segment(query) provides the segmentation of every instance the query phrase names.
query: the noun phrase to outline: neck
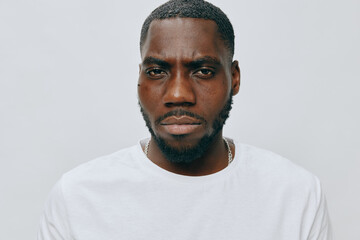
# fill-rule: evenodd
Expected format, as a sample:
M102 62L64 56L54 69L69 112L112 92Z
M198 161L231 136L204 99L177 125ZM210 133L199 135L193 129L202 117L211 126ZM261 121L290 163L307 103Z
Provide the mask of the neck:
M199 159L195 159L193 162L185 164L181 163L175 163L171 162L163 155L156 142L152 137L149 144L148 154L148 158L160 167L168 171L179 174L183 175L194 176L199 176L211 174L219 171L223 169L228 166L229 162L228 157L228 150L226 145L223 139L222 132L219 132L215 137L213 141L209 146L207 150ZM233 152L234 147L230 144L232 152Z

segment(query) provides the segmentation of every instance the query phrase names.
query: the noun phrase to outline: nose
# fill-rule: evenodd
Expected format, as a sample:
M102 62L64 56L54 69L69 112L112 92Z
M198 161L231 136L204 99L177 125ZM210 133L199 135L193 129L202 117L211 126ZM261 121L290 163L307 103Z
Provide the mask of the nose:
M196 98L193 87L192 79L191 79L187 77L182 73L177 73L176 75L168 79L166 84L165 91L163 97L163 102L167 107L180 106L191 106L195 105L196 101Z

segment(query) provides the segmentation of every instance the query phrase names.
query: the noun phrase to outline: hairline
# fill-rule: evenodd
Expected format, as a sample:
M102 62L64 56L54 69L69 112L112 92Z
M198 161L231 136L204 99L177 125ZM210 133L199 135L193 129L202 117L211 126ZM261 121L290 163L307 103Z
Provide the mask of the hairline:
M217 28L216 31L218 34L219 39L221 40L226 51L230 62L231 64L233 60L233 53L230 51L232 51L226 42L222 34L219 30L220 29L218 24L215 20L207 18L202 18L181 16L177 15L179 16L175 16L163 18L155 18L150 21L147 28L142 40L140 43L140 53L142 56L142 50L145 43L147 39L149 31L153 22L157 22L159 21L172 19L183 18L198 20L202 20L211 21L215 24Z

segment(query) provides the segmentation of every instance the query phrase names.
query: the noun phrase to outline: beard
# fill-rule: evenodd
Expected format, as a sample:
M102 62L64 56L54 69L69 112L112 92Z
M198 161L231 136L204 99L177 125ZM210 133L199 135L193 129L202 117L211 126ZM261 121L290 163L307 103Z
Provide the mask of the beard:
M222 109L215 119L212 125L212 129L211 133L206 135L202 137L198 143L194 146L190 147L175 148L171 146L162 138L156 135L152 128L150 119L148 115L143 108L139 102L141 112L144 119L147 127L152 137L155 141L160 150L167 160L173 163L182 164L189 164L193 162L203 156L213 142L218 133L222 130L225 123L229 116L230 111L232 107L233 99L233 95L231 90L230 96ZM156 120L155 122L159 122L166 117L176 115L186 115L200 119L204 120L202 117L190 112L180 109L179 110L175 110L168 113ZM174 137L178 139L180 140L186 136L183 135L179 135Z

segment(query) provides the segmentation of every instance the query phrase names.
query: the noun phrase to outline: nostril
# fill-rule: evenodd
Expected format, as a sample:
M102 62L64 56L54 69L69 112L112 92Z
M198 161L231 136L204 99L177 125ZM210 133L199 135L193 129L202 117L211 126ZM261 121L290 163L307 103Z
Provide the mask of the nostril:
M166 102L165 105L167 107L176 107L180 106L185 107L189 107L194 105L196 104L192 102L188 102L184 101L185 102Z
M191 102L184 102L184 106L192 106L196 103Z

